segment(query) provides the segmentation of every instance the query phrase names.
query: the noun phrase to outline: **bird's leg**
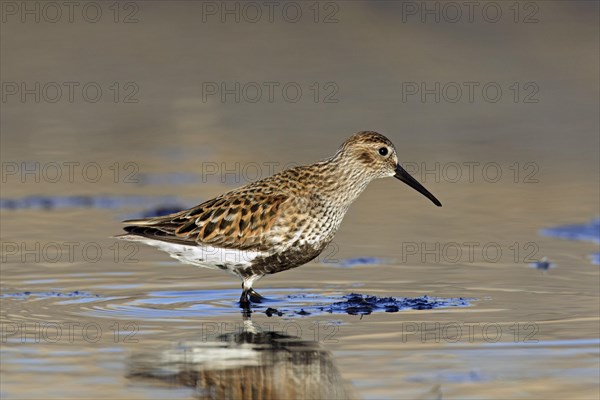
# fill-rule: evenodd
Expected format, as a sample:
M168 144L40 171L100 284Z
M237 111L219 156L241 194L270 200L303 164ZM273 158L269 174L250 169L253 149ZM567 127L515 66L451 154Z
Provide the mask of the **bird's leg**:
M240 303L240 307L245 309L250 307L250 303L248 295L248 289L244 280L242 283L242 291L239 302Z
M243 319L244 322L249 321L251 321L251 317L252 311L249 307L247 308L241 308L241 312Z
M241 309L242 308L245 310L249 310L250 308L250 303L248 291L244 286L243 284L242 286L243 290L239 301Z

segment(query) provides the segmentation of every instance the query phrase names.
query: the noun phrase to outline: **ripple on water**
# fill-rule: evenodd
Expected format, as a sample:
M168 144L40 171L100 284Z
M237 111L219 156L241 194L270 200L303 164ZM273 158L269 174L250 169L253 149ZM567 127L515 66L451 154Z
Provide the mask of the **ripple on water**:
M260 291L268 298L265 302L252 305L252 311L270 316L296 317L309 315L334 314L366 315L378 312L394 313L404 310L429 310L450 307L468 307L472 299L458 298L437 298L426 296L411 298L380 297L355 293L348 295L325 295L301 293L303 289L267 289ZM159 291L120 303L104 303L91 306L84 312L88 315L115 318L137 318L141 317L158 320L195 319L199 316L213 316L239 313L238 300L240 293L238 289L222 290Z
M60 292L56 291L40 292L24 291L20 292L8 293L4 293L0 294L0 298L9 298L25 300L25 299L38 298L60 297L69 298L98 298L102 296L82 291L76 290L71 292Z
M23 300L60 299L54 304L61 305L81 304L83 313L92 316L115 318L144 318L158 320L195 319L199 316L214 316L240 313L238 302L240 293L239 289L215 289L209 290L157 291L133 298L121 296L106 296L78 290L68 292L54 291L39 292L27 291L0 294L0 298ZM252 305L252 311L266 314L268 316L280 316L291 317L326 314L366 315L378 312L394 313L404 310L429 310L448 307L468 307L472 299L458 298L437 298L426 296L411 298L380 297L366 294L354 293L348 295L334 294L329 295L310 293L305 293L305 289L293 288L285 289L265 289L261 291L266 297L264 302Z
M110 301L118 299L120 297L108 297L83 291L76 290L70 292L52 291L38 292L30 291L26 291L6 293L0 293L0 299L4 299L27 300L32 301L56 298L62 299L54 304L61 305L76 304L97 302L98 301Z

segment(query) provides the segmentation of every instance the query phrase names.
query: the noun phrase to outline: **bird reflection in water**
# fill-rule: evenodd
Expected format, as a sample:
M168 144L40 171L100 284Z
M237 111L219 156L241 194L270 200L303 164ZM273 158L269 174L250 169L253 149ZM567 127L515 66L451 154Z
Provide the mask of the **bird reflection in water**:
M129 378L137 380L150 380L163 382L176 386L195 388L197 397L201 399L296 399L300 398L313 399L319 398L336 399L345 399L352 398L350 387L343 380L329 352L321 348L318 343L272 331L261 331L249 318L245 317L243 326L238 332L223 334L210 341L186 341L165 349L133 354L129 364Z

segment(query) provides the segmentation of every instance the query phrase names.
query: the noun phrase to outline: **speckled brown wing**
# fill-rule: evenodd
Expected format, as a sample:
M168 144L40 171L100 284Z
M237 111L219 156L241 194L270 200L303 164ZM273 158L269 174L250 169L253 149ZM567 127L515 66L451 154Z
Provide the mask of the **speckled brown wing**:
M223 248L268 251L272 242L270 232L282 211L282 205L289 198L285 195L263 194L250 191L240 191L226 194L203 203L190 209L166 216L139 220L128 220L123 223L131 224L123 228L129 233L136 235L169 242L192 245L207 244Z

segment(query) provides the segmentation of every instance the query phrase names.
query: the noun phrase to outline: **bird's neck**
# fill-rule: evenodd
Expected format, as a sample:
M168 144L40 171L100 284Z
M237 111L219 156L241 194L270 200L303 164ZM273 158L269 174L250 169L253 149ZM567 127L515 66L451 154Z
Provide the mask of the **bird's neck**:
M331 158L318 163L314 165L322 179L319 179L319 185L318 190L320 195L324 196L347 208L354 202L367 186L372 178L364 173L364 167L352 165L348 160L337 154Z

